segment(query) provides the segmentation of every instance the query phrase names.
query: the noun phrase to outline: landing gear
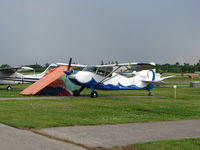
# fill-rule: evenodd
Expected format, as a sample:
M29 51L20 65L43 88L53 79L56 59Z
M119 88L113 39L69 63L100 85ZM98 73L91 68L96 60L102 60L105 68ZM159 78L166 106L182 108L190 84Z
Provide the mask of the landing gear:
M73 91L73 96L80 96L80 94L85 87L82 87L78 90Z
M91 98L97 98L98 97L98 93L96 91L92 91L91 94Z
M152 94L150 90L149 89L148 93L149 91L148 96L152 96Z
M8 90L12 90L12 87L11 86L7 86L6 90L7 89Z
M91 95L90 93L91 98L97 98L98 96L98 94L95 90L95 88L91 88ZM86 87L82 87L78 90L73 91L73 96L80 96L81 91Z

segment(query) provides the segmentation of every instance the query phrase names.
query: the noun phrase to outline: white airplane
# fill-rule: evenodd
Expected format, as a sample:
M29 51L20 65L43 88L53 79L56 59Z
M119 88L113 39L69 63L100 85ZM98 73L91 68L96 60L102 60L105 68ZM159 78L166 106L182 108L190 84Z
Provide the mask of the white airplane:
M56 64L53 64L49 65L45 71L39 74L36 74L24 75L20 73L17 72L23 71L34 70L33 68L28 67L24 67L8 68L0 68L0 85L7 85L7 90L11 90L12 89L11 85L16 84L32 83L35 82L44 76L46 72L50 69L57 67L57 65Z
M155 71L156 66L155 63L140 63L142 62L130 63L113 64L105 65L99 65L89 66L83 65L71 64L71 58L70 61L68 68L73 67L83 67L85 68L81 71L75 70L69 70L65 71L66 74L71 81L77 85L81 86L81 88L80 89L73 92L74 96L79 96L82 90L86 87L90 88L91 90L91 97L93 98L98 97L98 93L95 91L96 89L105 90L145 90L149 91L149 96L151 95L151 91L154 86L155 83L159 83L163 81L165 79L173 77L171 76L161 78L160 75L156 74ZM58 65L66 65L68 64L64 64L58 63Z

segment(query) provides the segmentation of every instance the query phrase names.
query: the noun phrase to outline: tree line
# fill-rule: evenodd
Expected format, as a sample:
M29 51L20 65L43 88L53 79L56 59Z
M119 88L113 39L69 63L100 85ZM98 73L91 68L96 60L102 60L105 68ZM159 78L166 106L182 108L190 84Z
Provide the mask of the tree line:
M178 62L174 64L170 64L168 63L160 65L161 64L157 64L156 68L157 70L157 72L172 73L191 73L200 72L200 59L199 62L195 64L184 63L182 66L179 62Z
M170 73L191 73L200 72L200 59L197 63L193 64L185 63L181 65L179 62L177 62L174 64L168 64L170 63L162 64L157 64L156 66L157 72ZM36 64L28 65L23 65L25 66L33 68L34 70L38 72L43 71L49 66L49 63L44 64L46 65L41 65L37 63ZM117 63L118 65L118 61L110 61L112 62L105 63L102 61L101 60L101 65L106 64L110 64ZM0 68L10 68L11 66L7 64L2 64L1 66L0 64Z

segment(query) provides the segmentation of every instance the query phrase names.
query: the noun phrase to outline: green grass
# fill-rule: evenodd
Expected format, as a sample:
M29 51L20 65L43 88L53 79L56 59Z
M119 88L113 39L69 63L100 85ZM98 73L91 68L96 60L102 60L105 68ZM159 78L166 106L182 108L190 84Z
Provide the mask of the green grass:
M31 84L17 84L15 85L11 85L11 86L13 89L9 91L9 90L6 89L7 85L0 85L0 95L1 99L3 97L21 97L23 96L19 94L20 92L28 86Z
M42 96L40 100L27 100L19 101L15 100L9 101L0 101L0 122L8 125L20 128L40 128L49 127L64 126L85 125L108 124L126 123L135 122L161 121L170 120L195 119L200 118L200 88L178 87L177 92L177 100L173 100L173 88L162 87L160 88L155 88L152 93L158 97L100 97L96 99L92 99L88 97L80 98L70 98L54 100L42 100ZM145 95L148 93L145 91L99 91L99 94L103 96L110 95ZM84 94L89 94L89 90L85 90Z
M6 86L2 85L0 87L0 97L26 97L28 100L19 101L15 100L9 101L0 101L0 122L12 126L20 128L39 128L61 126L87 125L106 124L126 123L135 122L161 121L170 120L193 119L200 119L200 88L182 87L178 86L177 91L177 99L173 100L173 90L172 86L168 87L157 87L153 89L152 94L156 97L134 97L137 96L143 96L149 93L146 91L98 91L100 97L96 99L92 99L89 97L90 93L90 89L85 89L82 94L87 96L83 98L70 98L54 100L41 100L30 100L28 96L23 96L18 93L29 85L13 85L13 91L4 90ZM181 82L184 80L188 80L188 78L177 75L177 78L169 79L165 82ZM127 95L133 95L133 97L124 97ZM108 97L111 95L115 95L115 97ZM196 77L197 80L200 77Z
M187 76L190 74L184 74L183 76L180 74L165 74L162 76L174 76L174 78L170 78L163 81L170 82L188 82L188 83L192 81L199 81L200 80L200 76L197 76L193 78L192 79Z
M173 140L164 141L152 142L151 142L139 144L135 144L128 146L121 147L109 149L103 149L106 150L199 150L200 148L200 138L192 138L190 139Z

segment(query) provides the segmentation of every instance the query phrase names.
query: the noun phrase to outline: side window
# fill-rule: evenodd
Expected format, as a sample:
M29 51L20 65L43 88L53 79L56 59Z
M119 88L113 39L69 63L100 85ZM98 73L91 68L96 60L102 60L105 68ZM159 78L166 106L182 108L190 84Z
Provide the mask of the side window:
M97 70L97 74L103 76L105 72L101 70Z
M113 75L109 72L105 72L105 76L112 77L111 76ZM108 76L108 75L109 75L110 76Z
M111 73L113 69L112 67L100 67L95 69L97 70L96 73L96 74L101 76L110 77L112 76L112 73Z

